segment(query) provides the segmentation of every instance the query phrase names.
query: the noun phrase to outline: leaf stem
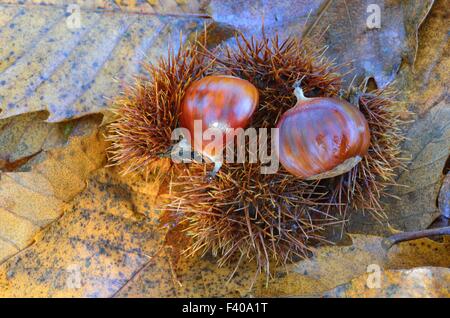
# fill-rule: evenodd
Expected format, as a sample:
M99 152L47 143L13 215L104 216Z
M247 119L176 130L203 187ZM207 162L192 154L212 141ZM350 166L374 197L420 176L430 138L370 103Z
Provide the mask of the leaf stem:
M393 235L383 240L382 244L384 248L389 249L394 245L401 242L419 239L420 238L435 236L444 235L450 235L450 226L444 227L432 229L410 232L406 232Z

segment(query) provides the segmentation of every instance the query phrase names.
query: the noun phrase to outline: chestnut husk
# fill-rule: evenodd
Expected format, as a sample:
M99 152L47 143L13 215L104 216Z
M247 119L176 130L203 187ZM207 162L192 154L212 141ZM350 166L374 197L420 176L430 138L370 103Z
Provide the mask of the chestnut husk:
M358 165L344 175L322 180L300 180L281 168L275 175L260 174L260 163L231 164L226 162L212 182L206 183L204 177L211 169L211 165L198 163L173 165L166 185L170 190L170 198L160 206L164 211L164 223L170 225L172 232L182 232L187 240L177 240L185 249L185 255L203 255L210 252L217 257L219 266L234 261L237 265L244 260L255 260L258 272L265 272L269 275L272 267L310 256L314 246L329 243L325 237L327 228L341 226L349 216L349 211L370 211L378 220L384 217L381 201L387 188L395 184L396 173L404 164L400 156L399 144L403 139L400 128L403 122L395 105L394 93L386 90L366 92L365 87L343 88L339 67L323 58L323 50L309 49L309 43L291 38L282 41L277 37L257 39L237 35L235 47L225 46L213 51L208 50L206 44L197 42L179 50L177 55L171 54L154 66L146 66L151 76L142 82L125 98L116 102L117 119L111 126L109 138L112 142L110 162L124 167L124 172L147 169L159 160L157 154L170 147L170 133L178 124L178 109L188 84L194 80L210 74L232 75L249 81L259 89L260 102L250 127L274 127L282 114L295 105L296 99L293 93L294 84L300 80L306 97L341 97L354 102L367 119L372 134L368 153ZM157 124L151 117L159 117ZM149 132L145 137L142 131Z

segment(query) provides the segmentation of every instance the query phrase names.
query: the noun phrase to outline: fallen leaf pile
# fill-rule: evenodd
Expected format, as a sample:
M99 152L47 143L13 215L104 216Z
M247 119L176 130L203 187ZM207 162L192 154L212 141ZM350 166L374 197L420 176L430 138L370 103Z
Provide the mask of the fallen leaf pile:
M397 0L347 1L285 1L207 0L133 1L134 5L112 0L101 1L94 6L90 1L78 1L71 7L64 1L0 0L0 297L228 297L232 296L347 297L450 297L450 243L448 238L424 239L400 243L387 250L382 244L383 238L393 232L426 229L439 214L436 199L449 163L450 140L448 8L445 0L409 2ZM209 31L208 46L234 43L233 33L238 30L248 35L260 36L263 24L265 32L298 37L312 37L319 47L328 47L324 54L340 63L348 63L347 83L367 80L370 85L395 88L399 93L400 104L410 122L404 129L407 139L402 146L402 156L410 159L406 169L399 172L398 183L402 185L389 190L392 197L385 200L386 222L376 221L370 214L354 213L348 223L346 238L334 245L317 247L313 257L278 269L267 282L265 276L255 277L255 264L249 261L236 270L233 265L218 268L212 255L190 258L180 255L181 244L168 228L159 225L160 211L154 207L162 184L156 176L120 176L119 169L106 167L105 123L110 121L109 102L141 71L141 62L153 62L166 54L169 47L175 49L206 27ZM381 11L381 28L369 29L366 25L368 4L377 4Z

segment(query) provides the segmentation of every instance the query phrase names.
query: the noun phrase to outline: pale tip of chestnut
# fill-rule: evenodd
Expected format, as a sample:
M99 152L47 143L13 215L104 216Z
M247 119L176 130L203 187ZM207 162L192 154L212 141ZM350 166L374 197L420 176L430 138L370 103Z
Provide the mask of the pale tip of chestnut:
M301 82L302 82L305 76L304 75L301 79L296 81L293 86L294 90L294 94L297 99L297 102L302 101L308 100L309 98L304 95L304 92L301 86Z
M298 85L297 85L295 86L294 87L294 94L296 97L297 98L297 102L299 101L303 101L309 99L309 98L305 96L302 88Z
M315 175L306 179L307 180L314 180L330 178L341 175L349 171L355 167L362 159L362 157L357 155L357 156L347 159L342 163L337 166L331 170L326 172Z

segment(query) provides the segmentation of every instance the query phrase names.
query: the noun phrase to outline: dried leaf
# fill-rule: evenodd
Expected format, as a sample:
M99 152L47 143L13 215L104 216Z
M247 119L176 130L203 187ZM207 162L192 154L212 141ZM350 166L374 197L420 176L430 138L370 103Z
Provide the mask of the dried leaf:
M373 236L351 235L353 242L352 246L334 247L323 247L311 262L308 261L302 262L295 266L295 272L314 278L319 279L331 288L344 283L357 276L367 272L369 264L378 266L382 269L400 269L417 267L422 266L431 266L450 267L450 245L440 243L427 239L423 239L399 244L394 246L387 252L381 244L382 238Z
M77 126L83 131L82 135L77 135L80 131L75 127L66 145L42 152L21 168L30 171L0 173L0 262L29 245L33 240L36 233L58 218L62 213L65 206L76 194L84 189L86 180L91 172L103 165L105 161L104 142L99 138L97 129L98 121L87 118L78 122Z
M168 252L164 257L155 259L118 293L115 297L239 297L243 296L272 297L300 295L319 295L336 286L347 282L353 278L366 273L369 265L377 265L381 269L413 268L420 266L437 266L446 267L450 266L450 245L439 243L426 239L408 243L402 243L388 251L384 250L381 244L382 238L362 235L352 235L353 244L349 246L335 247L323 247L318 249L314 258L288 266L288 273L285 268L278 269L267 288L264 274L257 280L254 288L250 290L253 282L256 268L253 263L242 264L242 268L235 272L235 276L229 281L230 276L234 270L233 266L218 268L213 257L205 257L201 259L181 259L177 265ZM173 272L168 271L167 268L172 268Z
M159 228L159 215L153 204L162 182L157 179L142 180L139 176L123 178L114 170L101 169L90 180L85 190L85 180L104 163L104 145L95 125L77 126L91 119L74 122L54 123L96 112L107 113L108 99L117 95L122 89L122 83L132 81L132 75L140 72L140 60L153 61L167 53L167 46L178 47L180 30L184 42L211 20L204 14L205 6L215 21L210 29L216 28L212 44L216 45L229 38L236 29L259 36L263 19L266 32L298 36L313 35L318 46L329 45L327 54L341 63L352 61L358 78L373 77L381 87L397 78L396 85L410 109L417 113L416 121L407 132L410 139L404 146L406 155L410 154L414 160L398 181L409 186L392 192L403 200L390 202L386 210L390 221L396 228L409 230L427 227L436 213L435 202L444 164L450 150L448 95L448 43L446 2L437 0L420 34L420 43L415 64L417 30L432 5L432 0L406 4L398 0L365 2L349 1L310 1L282 2L195 0L137 1L138 7L118 1L104 1L95 9L89 1L78 1L82 19L81 28L69 28L67 20L70 14L63 0L51 0L39 5L34 1L0 0L0 118L0 168L9 172L0 175L0 297L54 297L63 296L108 297L302 296L306 295L349 296L361 295L376 296L448 296L449 275L448 270L436 267L450 267L450 245L447 239L440 243L426 239L402 243L387 251L381 246L382 236L351 235L352 245L319 247L314 258L277 270L267 288L265 277L254 277L255 269L253 262L242 264L229 281L236 264L218 269L215 257L185 259L173 245L165 244L167 228ZM349 227L355 232L386 233L386 224L377 224L371 219L356 213ZM385 272L384 289L373 291L365 287L369 265L375 265ZM382 29L367 29L367 4L379 4L382 9ZM37 111L48 111L49 117L43 112L11 117ZM437 266L402 271L420 266ZM405 56L410 63L401 63Z
M450 245L425 239L397 244L387 252L381 245L382 237L351 235L353 242L351 246L326 246L318 248L315 257L289 266L287 275L284 268L276 272L267 289L264 274L257 279L253 290L249 290L254 282L256 268L254 263L244 263L235 273L233 279L227 284L236 264L218 269L215 258L178 258L177 250L182 242L180 238L174 238L177 244L164 243L167 228L159 228L159 216L153 205L160 180L150 179L146 181L138 176L123 178L117 176L116 172L102 169L89 181L89 187L76 197L64 210L63 216L39 235L33 245L0 264L0 296L65 296L138 297L159 296L175 297L251 296L317 295L365 273L369 264L375 264L384 269L412 268L419 266L450 267ZM72 281L78 282L77 288L73 288Z
M59 147L65 147L70 136L83 135L88 134L90 130L95 129L100 121L95 115L78 120L56 123L44 122L48 115L43 112L31 113L0 120L0 170L7 171L12 171L18 169L31 159L42 151L50 150Z
M322 10L322 8L327 1L309 1L305 0L289 1L252 1L238 0L225 2L218 0L211 0L207 8L207 11L214 21L214 23L220 26L231 26L247 35L254 35L261 38L261 31L263 26L267 34L279 33L283 36L291 35L296 36L301 35L306 28L308 22L312 24Z
M102 2L108 7L98 8L86 1L74 13L68 9L65 1L57 0L41 5L28 1L14 1L0 2L0 21L4 21L5 26L0 34L0 119L24 113L45 110L50 113L47 122L56 122L104 111L109 106L108 99L117 95L122 89L121 82L132 82L132 76L140 72L140 63L144 58L148 62L153 61L166 54L169 44L176 49L178 45L181 31L183 42L191 32L203 27L204 17L190 14L191 10L195 10L202 2L194 0L186 4L180 5L175 2L164 2L164 7L147 5L139 10L119 7L112 1Z
M450 154L450 102L448 94L450 81L449 72L450 67L448 34L446 26L448 19L448 7L445 1L437 1L429 17L422 26L420 37L420 44L415 65L403 68L395 85L400 93L399 99L405 102L409 109L415 113L414 122L406 131L407 141L402 145L403 157L411 159L407 169L401 172L397 181L404 186L393 188L390 193L400 198L386 200L387 205L385 209L389 222L393 227L402 231L412 231L427 228L439 214L436 203L441 183L443 179L443 171L446 161ZM350 226L351 231L361 233L389 234L385 225L374 222L367 216L355 213Z
M148 202L154 197L152 183L134 182L128 179L128 184L110 177L104 170L100 170L95 178L89 182L88 188L74 199L73 203L68 205L60 219L50 225L47 230L41 233L36 243L3 263L0 267L0 297L17 297L26 295L32 297L65 297L69 296L86 297L105 297L114 295L130 279L153 259L160 248L164 237L164 229L160 230L142 214L135 212L151 211ZM142 193L137 198L130 193L131 185L135 186L136 193Z
M430 10L434 1L430 0L411 3L397 0L381 1L367 1L345 0L343 5L341 1L328 1L329 6L324 8L325 12L317 23L315 36L320 36L320 30L327 28L323 36L325 45L329 45L329 55L336 58L336 62L341 63L351 62L351 66L354 70L349 77L349 81L355 76L360 80L373 77L379 87L384 88L395 79L404 59L412 65L415 60L417 45L417 37L418 29ZM375 20L379 9L379 28L371 26L370 21Z
M248 34L258 34L257 30L261 29L263 22L267 33L279 32L283 35L308 36L312 38L319 47L325 46L329 48L325 53L328 57L333 58L340 64L352 63L353 72L348 76L347 81L351 81L355 75L358 81L372 76L380 87L384 87L394 80L404 57L408 58L409 63L414 63L417 46L417 30L429 11L434 1L430 0L412 3L406 3L400 0L380 1L359 1L355 0L337 1L328 0L316 1L307 1L259 2L235 1L231 4L218 0L211 0L208 10L215 22L232 26ZM367 21L372 19L375 5L379 10L380 28L373 28Z
M403 298L407 297L412 298L448 298L450 295L450 269L446 268L432 267L423 267L407 270L389 270L381 272L380 281L380 287L376 288L371 288L367 286L367 282L371 280L370 274L366 274L353 280L346 284L336 287L335 289L324 294L327 297L356 297L373 298L377 297L384 298Z

